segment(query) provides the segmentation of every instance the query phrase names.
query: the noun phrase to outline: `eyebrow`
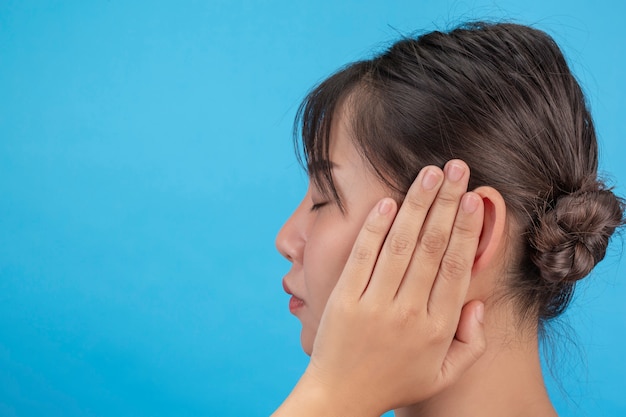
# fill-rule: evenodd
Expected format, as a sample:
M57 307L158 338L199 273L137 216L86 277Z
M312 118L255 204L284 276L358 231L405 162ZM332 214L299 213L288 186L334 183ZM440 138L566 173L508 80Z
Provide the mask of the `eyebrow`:
M329 160L316 160L318 161L313 161L309 163L307 167L307 171L309 176L316 176L320 172L325 172L328 170L338 169L339 167L337 164Z

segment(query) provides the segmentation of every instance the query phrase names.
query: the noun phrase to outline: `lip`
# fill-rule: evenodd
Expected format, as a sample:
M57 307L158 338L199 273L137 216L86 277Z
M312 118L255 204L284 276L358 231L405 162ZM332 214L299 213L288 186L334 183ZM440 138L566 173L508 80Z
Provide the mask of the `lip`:
M289 309L291 313L295 315L298 310L304 306L304 301L296 296L292 296L289 301Z
M291 295L291 297L289 301L289 309L291 313L295 315L298 310L302 308L305 304L304 300L293 294L287 283L285 278L284 277L282 283L284 291L289 295Z
M283 278L282 283L283 288L286 293L290 295L293 295L293 293L289 288L286 282L286 278Z

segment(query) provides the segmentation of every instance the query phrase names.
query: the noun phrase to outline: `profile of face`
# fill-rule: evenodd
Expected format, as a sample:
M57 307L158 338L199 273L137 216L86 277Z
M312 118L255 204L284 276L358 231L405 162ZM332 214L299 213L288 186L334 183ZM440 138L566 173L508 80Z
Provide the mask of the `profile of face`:
M339 111L338 116L333 118L329 153L332 166L334 180L343 205L343 212L335 202L328 200L312 181L302 201L280 230L276 239L276 246L280 253L292 263L291 269L282 281L286 292L292 295L289 305L290 311L302 322L301 343L306 354L311 354L317 330L327 301L344 267L358 233L368 213L381 198L391 195L389 191L372 172L356 149L352 141L346 117Z
M497 284L519 318L523 318L529 329L537 329L547 321L559 316L568 306L576 282L585 277L604 256L611 236L624 222L624 203L597 177L598 153L593 121L581 89L552 37L536 29L514 24L487 24L479 22L462 26L447 33L436 30L414 39L405 37L374 58L350 64L318 85L304 100L296 118L301 134L302 152L312 180L305 197L277 235L277 248L293 265L283 281L286 292L293 295L289 309L302 321L302 347L310 355L324 307L343 269L357 235L369 211L382 198L407 191L421 168L427 165L443 166L447 160L462 159L472 170L469 188L489 187L497 191L491 204L486 206L486 216L493 225L506 222L516 229L508 261L511 273ZM340 196L341 207L318 188L317 183ZM491 299L495 284L484 284L482 297Z

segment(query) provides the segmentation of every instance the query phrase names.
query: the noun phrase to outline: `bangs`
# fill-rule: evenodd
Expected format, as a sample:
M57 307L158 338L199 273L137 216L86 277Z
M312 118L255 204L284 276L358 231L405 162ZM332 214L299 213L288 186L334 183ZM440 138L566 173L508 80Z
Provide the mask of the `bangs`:
M335 73L312 90L305 98L298 108L294 125L294 144L298 161L305 170L309 178L326 198L338 204L339 208L343 211L344 207L334 182L332 172L332 165L330 159L330 137L332 122L342 102L352 94L358 87L366 73L369 65L369 61L360 61L350 65Z
M309 178L326 199L335 202L343 212L344 206L333 179L330 157L331 129L334 117L338 117L341 107L345 108L355 147L376 177L388 188L393 198L400 203L422 167L430 164L443 167L445 162L458 156L450 144L452 133L457 132L456 136L466 135L466 129L444 114L456 105L441 100L439 90L444 82L437 79L432 82L422 64L423 58L415 55L405 56L400 60L394 55L409 39L398 43L381 55L351 64L336 72L313 89L305 98L298 109L294 126L294 143L299 164L306 170ZM418 69L401 67L407 63L419 63Z

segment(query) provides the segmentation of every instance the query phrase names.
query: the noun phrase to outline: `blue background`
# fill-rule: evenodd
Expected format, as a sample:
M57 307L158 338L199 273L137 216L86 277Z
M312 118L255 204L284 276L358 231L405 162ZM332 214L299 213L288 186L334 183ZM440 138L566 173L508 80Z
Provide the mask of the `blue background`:
M623 196L626 192L626 36L623 31L623 1L539 0L511 1L287 1L0 1L0 416L141 416L268 415L286 396L308 362L299 345L299 323L289 315L280 280L289 266L273 248L274 235L305 192L306 178L296 162L290 138L294 111L308 89L343 64L365 56L402 34L418 29L445 28L471 18L515 19L549 31L559 41L589 96L601 142L601 164ZM577 300L556 331L546 368L551 392L562 416L626 416L626 361L623 356L626 339L626 261L621 259L622 242L618 241L588 283L581 286Z

